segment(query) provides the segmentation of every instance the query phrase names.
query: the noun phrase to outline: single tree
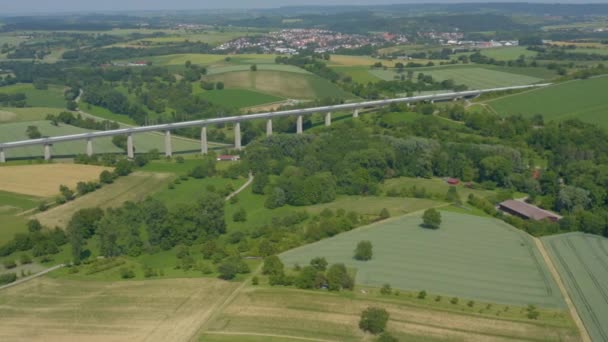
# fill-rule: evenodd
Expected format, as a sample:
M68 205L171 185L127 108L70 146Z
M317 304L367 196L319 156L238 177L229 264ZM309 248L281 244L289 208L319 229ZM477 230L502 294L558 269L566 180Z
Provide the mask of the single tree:
M373 247L371 242L369 241L360 241L357 246L355 250L354 257L357 260L363 261L367 261L372 259L373 251Z
M317 258L313 258L310 262L310 265L318 271L322 271L323 272L327 269L328 263L324 257L315 257Z
M250 69L252 72L256 72L258 69L257 64L252 64L250 68Z
M441 216L440 212L433 208L426 210L423 215L423 225L428 228L434 229L438 229L440 227L441 223Z
M369 307L362 312L360 321L358 326L364 331L369 332L373 334L378 334L382 333L385 329L389 318L389 313L385 309L381 308L373 307Z

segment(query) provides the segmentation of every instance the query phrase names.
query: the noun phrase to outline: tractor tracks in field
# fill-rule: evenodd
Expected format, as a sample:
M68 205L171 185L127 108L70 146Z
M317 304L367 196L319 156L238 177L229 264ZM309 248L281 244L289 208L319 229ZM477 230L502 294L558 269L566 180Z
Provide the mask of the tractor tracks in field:
M578 313L568 292L552 260L547 252L543 243L539 238L532 237L536 245L556 283L565 301L571 316L579 330L581 337L582 342L593 342L581 318Z

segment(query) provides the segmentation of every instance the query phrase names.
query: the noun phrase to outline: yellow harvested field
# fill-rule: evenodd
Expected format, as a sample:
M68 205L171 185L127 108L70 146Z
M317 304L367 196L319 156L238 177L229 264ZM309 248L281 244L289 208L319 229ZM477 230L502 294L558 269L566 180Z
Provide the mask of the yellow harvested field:
M117 207L128 201L141 201L158 190L165 189L167 184L170 180L172 174L163 173L135 172L128 176L119 178L112 184L106 185L98 190L47 211L38 214L33 217L39 220L44 225L48 227L66 227L69 221L75 212L81 209L90 208L94 207L99 208Z
M0 190L5 191L41 197L50 197L58 194L60 185L65 185L73 189L79 181L89 181L98 180L101 172L105 170L111 170L110 168L97 166L69 164L42 164L40 165L25 165L0 167Z
M200 326L224 299L239 284L213 279L164 279L141 281L104 282L92 281L76 281L43 277L3 290L0 294L0 341L129 341L188 341L196 334Z
M0 122L4 122L14 120L17 116L15 113L7 111L0 110Z
M390 67L394 67L395 61L383 60L365 56L359 56L337 55L332 55L330 61L330 65L349 66L370 66L376 62L380 62L384 65Z

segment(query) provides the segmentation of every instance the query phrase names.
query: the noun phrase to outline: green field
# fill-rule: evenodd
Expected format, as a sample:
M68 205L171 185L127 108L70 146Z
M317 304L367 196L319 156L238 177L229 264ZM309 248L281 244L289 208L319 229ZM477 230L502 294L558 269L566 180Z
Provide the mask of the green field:
M370 306L385 308L391 315L386 329L400 341L432 342L445 341L578 341L578 334L566 312L561 310L543 311L535 322L525 318L524 308L476 302L471 308L464 301L454 304L449 303L449 298L443 297L438 303L432 295L424 299L417 299L415 293L401 292L397 295L382 295L371 289L357 289L340 293L292 289L281 287L247 286L208 324L199 341L276 341L306 341L340 341L349 342L374 341L371 335L363 333L358 326L361 311Z
M546 246L570 295L583 322L593 341L608 341L608 325L606 321L608 314L608 239L599 236L580 233L567 234L541 238Z
M391 190L395 190L399 191L403 189L409 189L413 187L421 188L425 188L428 193L437 198L444 198L449 188L451 187L445 180L437 178L428 179L422 178L401 177L397 178L389 179L382 185L381 189L385 192ZM462 183L456 186L458 192L463 202L467 200L468 196L472 194L479 197L487 197L497 194L493 191L478 189L472 189L465 186Z
M471 89L481 89L531 84L543 81L540 78L502 71L494 70L488 68L472 66L447 66L445 67L421 68L412 69L416 75L419 73L432 76L435 80L440 81L451 79L457 84L462 84L466 85ZM393 69L374 69L369 72L382 79L387 80L393 80L396 75L400 75Z
M522 55L526 57L535 57L538 53L534 51L527 50L527 48L523 46L516 46L512 47L505 47L482 49L481 54L494 59L501 61L516 60Z
M17 84L9 86L0 87L0 93L6 93L10 94L15 93L24 93L26 96L26 102L28 106L37 107L65 108L66 102L63 92L64 87L53 85L49 85L47 90L36 90L32 84Z
M158 66L183 66L188 61L194 64L209 65L218 63L224 65L225 65L225 59L228 55L202 54L177 54L173 55L169 55L149 57L142 57L142 59L149 61ZM231 56L232 61L239 63L248 60L257 60L261 65L260 61L267 61L270 63L274 63L275 55L255 54L244 54L233 57Z
M335 66L331 69L333 69L340 73L350 76L353 80L355 82L366 84L370 82L374 83L383 79L377 76L370 72L370 68L367 66Z
M596 124L602 127L608 127L608 118L605 114L608 110L608 103L605 97L606 89L608 89L608 76L584 80L578 80L556 84L552 86L492 100L486 101L495 111L502 115L516 115L520 114L526 117L531 117L537 114L543 115L546 121L555 120L559 121L576 118L586 122Z
M323 256L331 263L341 262L356 270L356 284L379 287L388 282L395 288L414 291L425 290L431 293L497 303L520 305L533 304L542 307L564 308L564 303L559 291L544 263L530 236L498 220L476 216L445 212L441 214L443 222L439 230L431 230L420 227L421 219L419 214L410 215L355 230L283 253L281 257L287 265L306 264L314 257ZM363 262L353 260L353 251L357 243L363 240L370 240L374 247L374 255L371 261Z
M124 124L129 125L136 125L136 122L126 115L118 114L114 113L109 110L105 108L93 105L86 103L81 103L79 109L86 113L88 113L96 117L107 120L114 121Z
M30 124L38 127L43 136L56 136L89 132L89 130L62 124L55 126L51 125L49 121L36 121L32 122L27 122L13 123L0 125L0 141L3 142L23 140L27 140L26 129ZM142 133L134 136L134 141L136 153L143 153L155 148L164 153L164 136L160 133ZM85 153L86 143L82 141L80 142L68 142L55 144L52 148L52 152L54 156L71 156ZM174 152L200 152L200 142L179 137L172 136L172 148ZM30 147L16 148L5 151L7 159L13 158L36 157L41 157L43 153L42 146L32 146ZM93 141L94 153L122 153L124 152L113 144L110 138L100 138Z
M310 74L309 72L301 68L295 66L289 65L269 63L261 63L257 65L258 71L282 71L296 73L306 74ZM250 70L252 64L259 63L255 60L253 60L249 63L245 60L242 61L248 64L242 64L223 66L213 67L208 70L208 75L215 75L229 72L248 71Z
M46 119L47 114L51 114L56 115L65 109L42 107L10 108L0 108L0 124L14 122L38 121Z
M258 92L246 89L226 89L220 90L205 91L200 93L202 97L208 101L226 107L243 108L283 101L284 98Z
M217 177L210 177L202 179L190 179L186 181L181 181L181 184L176 184L174 189L168 189L168 187L164 187L161 191L154 195L153 197L164 202L169 208L176 208L186 204L192 203L198 199L205 193L208 186L212 186L219 190L229 187L235 190L241 186L247 181L244 179L233 179Z
M40 198L19 194L0 191L0 246L12 239L15 233L26 232L27 217L22 216L18 216L18 214L36 207L42 199Z
M354 98L354 96L342 90L330 82L316 75L290 72L260 70L256 72L242 71L230 72L208 76L207 79L214 82L222 81L227 88L243 88L255 90L265 93L284 98L299 99L313 99L330 97L348 99Z

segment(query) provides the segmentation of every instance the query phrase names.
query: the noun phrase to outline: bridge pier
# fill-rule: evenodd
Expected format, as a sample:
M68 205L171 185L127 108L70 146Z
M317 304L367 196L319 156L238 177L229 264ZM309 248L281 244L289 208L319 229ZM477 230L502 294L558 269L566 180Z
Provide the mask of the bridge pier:
M5 153L3 149L0 149L0 163L6 163L6 158Z
M266 130L266 134L267 136L271 136L273 133L272 119L268 119L267 121Z
M207 127L205 126L204 125L201 129L201 153L205 156L208 152L207 132Z
M359 116L359 108L358 108L354 110L353 114L353 118L358 118Z
M52 156L51 153L51 145L49 144L45 144L44 147L44 160L49 161L50 161Z
M129 133L127 137L127 156L129 159L133 159L134 157L134 149L133 138L132 133Z
M166 131L165 132L165 156L168 157L172 157L172 151L171 136L171 132L172 131L168 130Z
M234 128L235 147L236 150L240 150L242 149L241 142L241 135L240 122L236 122Z
M325 126L329 127L330 125L331 127L331 112L327 112L325 115Z
M92 140L93 139L89 138L87 139L86 152L86 153L88 157L92 157L93 155L93 147Z
M299 115L297 118L297 125L296 130L297 134L302 134L303 132L303 120L302 115Z

